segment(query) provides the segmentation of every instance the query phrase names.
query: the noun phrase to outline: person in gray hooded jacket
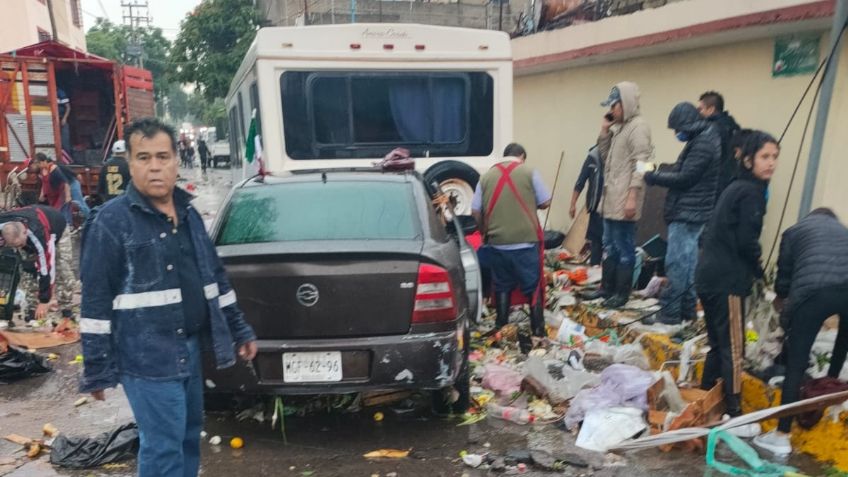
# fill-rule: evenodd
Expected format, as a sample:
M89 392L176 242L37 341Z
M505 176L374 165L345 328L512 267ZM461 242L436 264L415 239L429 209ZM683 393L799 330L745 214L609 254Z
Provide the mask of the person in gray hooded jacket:
M645 183L668 188L664 210L664 215L668 228L668 246L665 259L665 268L669 284L664 290L660 298L662 309L658 320L666 324L679 324L682 320L695 319L697 298L694 282L697 263L699 238L715 206L721 156L721 138L715 126L701 117L696 107L689 102L681 102L674 107L668 118L668 126L685 145L675 164L663 171L647 172L644 176Z

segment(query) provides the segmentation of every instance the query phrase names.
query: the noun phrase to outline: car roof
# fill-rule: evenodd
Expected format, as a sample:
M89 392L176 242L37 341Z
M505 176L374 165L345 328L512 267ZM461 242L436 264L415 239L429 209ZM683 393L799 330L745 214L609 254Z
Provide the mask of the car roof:
M324 181L355 181L388 182L398 183L403 182L422 181L420 174L414 171L385 171L375 168L329 168L327 169L318 169L291 171L256 176L245 181L241 187L257 187L290 183L298 183Z

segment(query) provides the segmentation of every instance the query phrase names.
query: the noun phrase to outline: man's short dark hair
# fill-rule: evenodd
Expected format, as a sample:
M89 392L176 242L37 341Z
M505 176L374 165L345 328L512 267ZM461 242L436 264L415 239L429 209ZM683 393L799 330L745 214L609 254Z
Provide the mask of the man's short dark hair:
M35 160L38 162L53 162L53 159L49 156L43 153L38 152L40 153L36 153Z
M719 93L715 91L707 91L700 96L699 100L703 102L705 106L710 107L714 107L716 112L719 113L724 111L724 101L723 96Z
M520 157L524 156L526 160L526 152L525 148L521 145L517 143L511 143L507 145L503 153L503 157Z
M161 132L167 134L170 140L172 151L176 152L177 148L177 142L175 129L170 125L154 117L144 117L134 121L124 129L124 136L126 140L127 150L131 158L131 142L130 140L133 135L139 134L143 137L149 139Z
M838 220L837 216L833 210L827 207L820 207L813 210L809 213L810 216L815 215L824 215Z

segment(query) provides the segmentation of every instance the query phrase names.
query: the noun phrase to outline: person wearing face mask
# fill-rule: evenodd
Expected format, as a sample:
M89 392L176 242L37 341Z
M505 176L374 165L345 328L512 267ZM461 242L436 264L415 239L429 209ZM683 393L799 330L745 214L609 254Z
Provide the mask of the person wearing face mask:
M702 117L694 105L687 102L681 102L673 108L668 118L668 126L685 145L676 162L662 171L646 172L644 178L646 184L668 188L664 209L664 217L668 227L668 246L665 259L665 267L668 283L660 297L661 310L657 319L664 324L674 325L696 318L697 296L693 285L698 256L698 243L705 224L709 219L715 204L721 153L721 139L715 126Z
M705 362L701 385L702 389L711 389L722 377L727 414L734 417L741 414L740 400L744 337L744 297L750 295L754 279L764 277L760 259L762 251L759 240L766 208L766 190L776 168L780 150L777 140L766 132L752 130L741 150L740 170L735 178L720 196L703 235L702 249L696 272L696 289L704 310L710 349ZM759 432L753 425L739 430L739 434L752 437Z

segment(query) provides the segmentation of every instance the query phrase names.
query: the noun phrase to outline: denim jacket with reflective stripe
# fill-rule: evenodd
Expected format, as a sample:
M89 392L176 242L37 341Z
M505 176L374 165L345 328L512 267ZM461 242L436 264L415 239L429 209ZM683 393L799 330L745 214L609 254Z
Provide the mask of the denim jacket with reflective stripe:
M170 380L189 376L182 302L176 254L179 250L178 239L172 231L173 227L164 220L131 185L125 194L103 205L89 219L83 236L80 273L83 284L80 326L85 369L79 391L88 392L116 386L122 373L153 380ZM229 367L235 363L235 348L256 338L252 329L245 321L215 248L197 211L189 205L187 218L210 314L211 345L218 368ZM192 196L180 189L175 189L175 200L187 204Z

